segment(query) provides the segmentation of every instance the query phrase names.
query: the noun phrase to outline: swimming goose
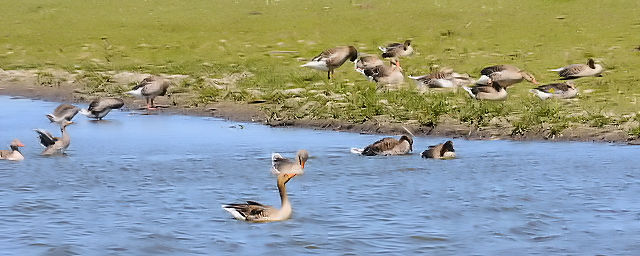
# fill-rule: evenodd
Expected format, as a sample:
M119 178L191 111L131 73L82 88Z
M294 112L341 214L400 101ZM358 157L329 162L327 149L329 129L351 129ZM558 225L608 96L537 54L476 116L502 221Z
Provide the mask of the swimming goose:
M358 59L355 62L355 68L360 72L365 69L367 69L382 65L384 65L384 62L376 56L372 55L365 55L367 56L362 56Z
M280 194L281 202L281 208L279 209L274 207L261 204L254 201L248 201L244 204L232 204L222 205L222 208L230 213L235 219L251 222L265 222L280 221L288 219L292 214L292 208L287 195L285 184L292 178L298 174L292 173L280 173L277 177L277 186Z
M422 158L446 159L450 159L455 158L456 155L453 146L453 142L451 141L446 141L445 143L437 144L438 145L429 146L429 148L421 153Z
M151 110L155 109L154 101L155 97L165 95L170 85L169 81L157 76L151 76L144 79L130 91L126 92L126 93L139 98L145 98L147 106L147 109Z
M479 85L470 88L465 86L461 87L466 91L467 91L472 98L480 100L505 100L507 97L507 93L506 89L496 82L492 82L489 78L489 85Z
M579 91L575 87L574 83L572 81L568 81L563 83L555 83L543 85L536 88L530 90L533 94L544 100L550 98L555 98L566 99L575 97Z
M118 109L124 106L124 100L117 98L100 98L92 101L87 109L80 109L80 113L90 118L94 118L100 120L105 116L113 109Z
M69 104L60 104L54 111L52 114L47 114L46 117L52 122L54 122L60 125L65 121L71 121L75 115L81 110L77 107Z
M368 80L376 82L380 84L399 84L404 82L404 76L402 72L402 68L398 66L398 61L393 59L390 61L390 65L384 65L376 66L372 68L368 68L360 71Z
M539 84L533 75L514 66L510 65L497 65L493 66L487 67L481 70L482 77L478 80L483 85L482 81L486 81L487 77L492 79L492 81L497 82L502 86L506 88L514 84L522 82L524 79L534 84Z
M71 121L66 121L62 123L61 128L62 137L54 137L48 132L46 130L36 129L34 130L38 133L41 145L46 148L42 151L41 155L47 155L62 154L67 149L70 144L70 137L66 130L66 127L71 124L75 123Z
M296 156L295 161L283 157L278 153L272 153L272 167L271 171L275 174L286 173L304 174L304 168L305 164L308 159L309 155L307 150L302 149L297 152Z
M572 64L561 68L549 70L550 71L558 72L558 76L563 77L563 80L570 79L574 79L582 77L592 76L596 76L600 77L604 69L600 64L595 64L595 61L591 58L589 58L587 64Z
M354 62L358 56L358 52L354 46L341 46L333 48L324 51L314 58L309 62L305 64L301 65L301 67L308 67L314 69L328 72L328 79L331 79L331 75L333 75L335 69L341 66L347 60Z
M14 161L20 161L24 160L24 157L19 150L19 147L24 147L24 143L23 145L18 139L14 139L11 143L10 146L11 150L0 150L0 159Z
M411 45L411 40L407 40L403 43L394 43L390 44L385 47L379 47L379 49L383 52L382 55L383 58L395 58L396 60L400 57L408 56L412 54L413 52L413 48ZM398 64L399 66L399 62L398 60Z
M457 87L463 85L468 85L474 83L471 79L468 74L461 74L454 72L451 69L447 70L434 72L430 74L419 76L407 76L411 79L413 79L418 87L439 88L446 88Z
M412 148L413 141L412 136L402 135L399 140L394 138L389 137L379 140L368 146L363 149L353 148L351 150L352 153L359 154L367 156L384 155L402 155L410 153L413 149Z

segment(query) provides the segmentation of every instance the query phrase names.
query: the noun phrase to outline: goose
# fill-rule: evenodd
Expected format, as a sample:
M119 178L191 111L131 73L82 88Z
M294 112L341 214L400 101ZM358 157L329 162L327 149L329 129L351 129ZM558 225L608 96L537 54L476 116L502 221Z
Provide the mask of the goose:
M572 64L561 68L549 70L550 71L558 72L558 74L563 80L580 78L581 77L595 76L600 77L604 69L600 64L595 64L595 61L591 58L589 58L587 64Z
M402 135L399 140L394 138L389 137L379 140L368 146L363 149L353 148L351 150L352 153L359 154L366 156L385 155L383 156L392 155L400 155L409 154L413 150L412 147L413 141L412 136Z
M71 121L66 121L62 123L61 128L62 137L53 137L50 133L45 130L39 129L34 129L38 133L41 145L45 148L40 155L46 155L63 154L70 144L70 137L66 130L66 126L70 125L75 123Z
M449 88L472 84L473 82L468 74L461 74L454 72L450 69L448 70L434 72L430 74L419 76L407 76L411 79L413 79L418 87L437 88Z
M413 52L413 48L411 45L411 40L407 40L403 43L394 43L390 44L385 47L379 46L381 47L377 47L382 51L382 57L385 58L393 58L397 59L400 57L408 56L412 54ZM399 66L399 62L398 60L398 64Z
M355 69L360 72L362 72L362 70L372 68L378 66L384 65L384 62L376 56L374 55L365 55L367 56L362 56L358 59L355 62Z
M402 72L402 68L398 66L398 61L393 59L390 61L390 65L382 65L362 70L361 72L368 80L376 82L380 84L399 84L404 82L404 76Z
M488 84L489 85L479 85L470 88L465 86L461 87L466 91L467 91L472 98L480 100L505 100L507 97L507 93L506 89L496 82L492 82L490 78Z
M273 174L287 173L304 174L304 168L305 164L309 157L308 151L303 149L297 152L296 156L295 161L293 161L282 156L278 153L272 153L272 168L271 170Z
M147 109L151 110L156 109L154 103L155 97L165 95L170 85L169 81L157 76L151 76L144 79L130 91L125 93L139 98L145 98L147 106Z
M426 150L421 153L421 157L423 158L446 159L450 159L455 158L456 155L453 146L453 142L449 140L444 143L439 144L431 146Z
M544 100L549 98L553 98L568 99L577 96L578 91L575 87L574 83L572 81L568 81L563 83L553 83L540 86L536 88L530 90L530 92L539 97L539 98Z
M494 66L487 67L481 70L481 74L482 76L479 80L479 82L486 81L486 78L491 78L492 81L497 82L502 86L506 88L514 84L522 82L524 79L534 84L539 84L533 75L514 66L510 65L496 65Z
M94 118L98 120L102 120L102 118L108 114L112 109L118 109L124 106L124 100L117 98L100 98L92 101L87 109L80 109L80 113L90 118Z
M15 139L11 142L10 146L11 150L0 150L0 158L1 160L20 161L24 160L24 156L22 154L19 150L19 147L24 147L24 143L23 145L20 140L16 139Z
M315 57L309 62L305 64L301 65L301 67L306 67L314 69L328 72L327 76L329 80L333 74L335 69L341 66L347 60L354 62L358 56L358 52L354 46L340 46L338 47L332 48L324 51Z
M53 112L52 114L47 114L46 117L51 121L49 122L54 122L60 125L65 121L71 121L75 115L81 110L77 107L69 104L60 104Z
M292 178L298 174L294 173L280 173L277 177L277 186L280 194L281 204L280 210L274 207L261 204L254 201L247 201L243 204L230 204L222 205L222 208L230 213L235 219L251 222L269 222L286 220L292 216L292 209L286 190L286 183Z

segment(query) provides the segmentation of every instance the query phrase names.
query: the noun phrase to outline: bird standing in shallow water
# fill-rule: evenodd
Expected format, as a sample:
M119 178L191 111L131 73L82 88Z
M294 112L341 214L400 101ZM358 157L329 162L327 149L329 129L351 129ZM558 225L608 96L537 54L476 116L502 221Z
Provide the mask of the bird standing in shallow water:
M61 126L64 121L71 121L73 118L80 110L79 108L69 104L60 104L54 111L52 114L47 114L46 117L52 122L54 122Z
M154 99L158 96L162 96L166 95L170 82L160 77L155 76L151 76L144 79L130 91L126 92L126 93L139 98L145 98L148 110L155 110Z
M92 101L87 109L80 109L80 113L90 118L94 118L98 120L102 120L112 109L118 109L124 106L124 100L117 98L100 98Z

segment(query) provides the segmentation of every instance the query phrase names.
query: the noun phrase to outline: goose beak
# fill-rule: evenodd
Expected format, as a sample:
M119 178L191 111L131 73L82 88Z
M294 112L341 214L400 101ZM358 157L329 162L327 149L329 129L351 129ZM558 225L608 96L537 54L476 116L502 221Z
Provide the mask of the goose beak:
M304 170L305 162L302 162L301 165L301 166Z
M25 145L21 143L16 146L20 147L24 147Z

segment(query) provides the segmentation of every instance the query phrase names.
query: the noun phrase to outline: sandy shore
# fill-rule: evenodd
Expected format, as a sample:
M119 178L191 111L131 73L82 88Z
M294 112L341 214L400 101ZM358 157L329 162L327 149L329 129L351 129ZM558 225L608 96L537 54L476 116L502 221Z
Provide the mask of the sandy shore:
M509 128L498 124L480 128L473 127L450 118L443 118L437 126L433 127L382 120L370 120L364 123L356 124L341 120L309 120L303 119L281 120L274 120L268 117L261 107L264 103L251 104L239 102L216 102L196 107L182 103L174 98L160 97L156 100L157 104L165 107L157 112L168 114L179 114L216 117L234 121L260 123L276 127L302 127L306 128L364 133L389 134L401 134L406 133L403 126L411 130L415 135L470 139L475 140L497 140L501 139L518 140L580 141L621 143L628 144L640 144L640 140L632 138L622 129L613 130L605 128L590 127L583 124L573 124L557 136L548 136L549 132L544 130L528 132L525 136L511 135ZM86 93L77 83L73 83L70 77L67 82L54 85L44 86L33 76L33 72L1 71L0 80L0 95L17 96L34 99L72 103L87 103L92 99L104 95ZM137 99L127 96L121 96L125 101L125 106L130 109L137 109L144 106L144 100ZM145 75L128 73L133 75L127 76L122 82L126 84L127 79L133 81Z

